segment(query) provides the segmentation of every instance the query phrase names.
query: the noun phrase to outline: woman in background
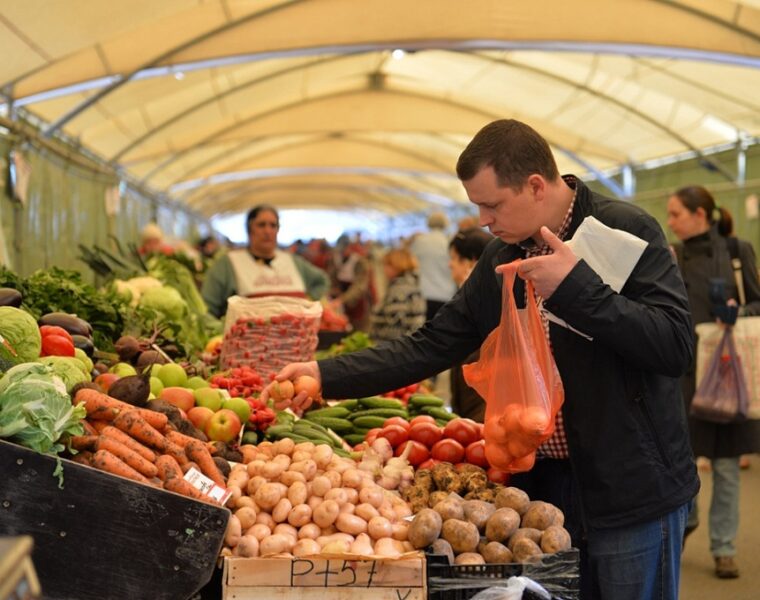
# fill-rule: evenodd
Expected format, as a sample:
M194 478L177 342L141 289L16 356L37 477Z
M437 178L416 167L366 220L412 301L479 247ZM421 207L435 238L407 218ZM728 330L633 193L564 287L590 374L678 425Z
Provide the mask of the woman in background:
M396 248L388 251L382 260L387 286L383 299L373 311L371 318L370 335L377 342L392 340L414 331L424 324L426 313L426 301L422 294L417 273L418 264L413 255L406 249Z
M469 276L487 244L495 237L481 228L471 228L458 232L449 243L449 268L457 289L461 287ZM466 383L463 375L462 364L474 362L479 359L479 351L476 351L461 364L457 365L451 369L450 384L452 411L461 416L472 419L480 423L484 422L485 408L485 402L481 396Z
M718 319L732 325L731 312L740 301L737 280L743 285L746 301L737 309L740 316L760 315L760 287L754 251L750 243L728 236L731 232L730 215L723 209L718 209L712 196L704 187L690 186L679 189L667 201L667 224L682 243L674 245L675 254L685 283L694 325ZM695 456L704 456L710 459L713 473L713 488L709 516L710 549L715 561L715 574L720 578L734 578L740 575L734 559L739 516L740 455L760 451L760 421L749 420L742 423L718 424L689 416L689 425L692 447ZM696 359L682 381L682 389L688 412L696 387ZM687 522L686 536L698 526L696 502ZM725 289L725 298L720 302L711 291L717 284ZM736 278L732 261L733 256L741 261L740 274Z

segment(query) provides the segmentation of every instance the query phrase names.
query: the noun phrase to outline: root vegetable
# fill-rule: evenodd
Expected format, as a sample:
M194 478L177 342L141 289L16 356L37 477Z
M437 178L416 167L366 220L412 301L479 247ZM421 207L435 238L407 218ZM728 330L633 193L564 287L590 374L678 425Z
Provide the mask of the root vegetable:
M313 521L322 528L325 528L333 525L338 517L340 510L340 506L337 501L330 499L325 499L313 512Z
M408 534L410 526L410 522L405 520L392 523L392 533L391 537L396 540L401 541L406 541L408 538Z
M329 470L324 473L324 475L330 482L331 488L340 488L342 483L341 473L335 470Z
M306 478L304 474L300 472L290 471L286 471L281 474L279 478L279 482L289 487L294 483L298 482L306 484Z
M340 513L335 522L336 527L341 532L356 536L361 533L366 533L367 529L367 522L363 519L355 515L344 513Z
M435 505L432 509L440 514L443 521L450 519L464 520L465 518L463 503L452 501L447 499Z
M227 508L236 508L239 502L242 497L242 490L236 486L229 486L227 489L230 494L230 496L227 502Z
M265 556L288 552L296 544L291 544L291 540L287 536L279 534L274 534L260 541L259 548L260 556Z
M477 527L471 523L461 520L451 519L443 523L441 530L441 534L444 539L450 543L454 551L458 554L468 552L474 552L480 540L480 536ZM413 545L415 540L412 540Z
M237 500L236 507L239 508L246 507L250 507L256 509L255 501L251 497L247 496L242 496Z
M352 515L355 513L356 507L355 505L350 503L346 503L346 504L341 505L340 510L339 509L340 514L347 514Z
M238 543L242 534L242 529L240 521L235 515L230 515L225 533L225 544L233 549Z
M543 531L554 524L555 514L555 507L548 503L540 501L530 502L530 506L522 517L522 527L539 529Z
M368 487L362 488L359 493L359 502L371 504L376 509L381 506L384 498L384 494L382 489L374 485Z
M288 492L288 498L293 506L305 504L307 497L308 492L305 483L301 482L295 482L290 485Z
M248 496L255 496L258 490L263 484L267 483L267 480L263 477L259 475L255 475L249 479L246 489Z
M329 446L325 444L321 444L315 448L312 458L320 469L325 469L330 462L333 458L334 454L333 449Z
M348 496L346 492L343 488L333 488L326 493L324 497L325 501L329 500L333 500L340 505L346 504L348 501Z
M256 519L256 523L266 525L272 531L276 525L276 524L270 513L266 512L258 512Z
M474 524L482 532L484 531L488 520L493 514L496 511L494 505L490 503L478 500L468 500L461 504L464 514L464 519Z
M458 555L455 559L455 565L474 565L485 564L485 560L480 554L473 552L466 552Z
M506 546L498 542L493 541L486 544L481 553L487 563L496 564L503 564L512 562L513 558L512 553Z
M514 547L519 540L527 538L537 544L539 543L542 535L542 531L532 528L519 528L509 539L507 545L510 550L514 553Z
M439 538L433 542L432 547L432 553L438 555L443 555L447 557L449 564L454 564L455 559L453 550L450 544L445 540Z
M342 487L347 488L351 488L358 489L363 479L362 475L360 473L357 469L352 468L348 469L342 473Z
M542 534L540 542L541 550L546 553L554 553L567 550L571 547L571 538L569 532L562 527L557 525L551 525Z
M288 438L284 438L279 440L273 444L272 451L273 452L272 456L283 455L291 456L293 452L295 447L295 442Z
M260 475L271 481L276 479L285 471L285 466L281 463L272 461L272 462L267 463L262 467L260 471Z
M307 503L312 510L312 511L316 509L323 501L323 498L319 496L312 496L308 498Z
M497 508L513 508L521 517L528 509L530 502L528 495L521 489L513 487L506 487L499 491L494 502Z
M292 549L293 555L297 557L305 557L318 555L321 551L319 544L314 539L308 538L301 538Z
M286 498L282 498L276 505L272 511L272 516L275 522L280 523L287 521L289 513L290 513L293 507L291 502Z
M416 549L421 549L427 547L440 536L443 523L440 514L431 509L422 509L414 518L408 530L408 539Z
M248 464L246 469L249 477L253 477L260 474L260 472L264 465L268 463L262 460L254 460Z
M512 548L513 557L516 562L529 562L542 554L541 548L533 540L526 538L524 538L517 541Z
M351 542L344 540L334 540L324 545L321 549L321 554L327 554L325 555L336 554L346 554L350 552Z
M381 538L376 541L374 547L374 554L380 556L393 557L397 557L401 554L401 550L396 546L396 541L391 538Z
M259 523L255 523L251 528L246 531L246 535L253 535L260 541L272 534L271 529L267 526Z
M354 514L368 522L373 518L379 516L377 509L370 504L366 503L362 503L357 506Z
M315 477L311 482L312 486L311 488L312 494L322 497L332 488L332 485L329 478L323 475Z
M294 527L286 523L281 523L276 525L273 531L274 534L284 535L288 537L292 538L294 544L298 538L298 530Z
M502 508L495 511L489 518L487 522L485 531L486 537L489 541L506 542L509 538L520 526L520 518L518 513L514 510L510 508Z
M298 532L298 538L302 539L306 538L315 540L323 534L320 527L314 523L308 523L302 526L301 526Z
M257 557L259 554L259 541L254 535L245 535L241 537L239 542L235 549L235 555L243 557Z
M289 524L295 527L301 527L311 522L312 510L307 504L300 504L293 507L287 517L287 520Z
M318 537L316 541L318 542L320 546L324 548L327 545L336 541L344 542L349 546L355 539L353 535L338 532L330 535Z
M230 474L227 480L227 487L236 486L240 488L241 490L246 488L250 479L249 475L245 469L234 469Z
M350 553L361 556L371 556L374 551L370 538L366 533L361 533L356 536L355 540L350 547Z
M264 483L255 491L254 499L258 507L265 510L271 510L279 503L283 495L278 483Z
M255 524L257 514L255 509L251 507L242 507L235 511L234 516L239 520L241 528L244 532Z
M308 481L312 480L316 474L317 470L317 465L312 459L305 460L291 463L289 470L302 473L306 479Z
M377 516L371 518L368 522L368 532L371 537L376 540L385 537L391 537L393 530L391 523L388 520L381 516Z
M348 488L344 487L343 489L346 494L346 501L351 504L359 504L359 495L357 490L353 488Z

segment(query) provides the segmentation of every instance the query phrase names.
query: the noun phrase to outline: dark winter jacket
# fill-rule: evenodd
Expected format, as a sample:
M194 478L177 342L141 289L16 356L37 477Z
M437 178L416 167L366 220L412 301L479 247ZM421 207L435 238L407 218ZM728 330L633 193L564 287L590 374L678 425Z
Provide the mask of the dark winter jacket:
M694 324L713 322L715 318L711 312L712 305L709 298L709 278L720 278L724 280L728 297L739 301L727 240L714 229L689 239L675 247L687 291ZM692 447L695 455L716 458L734 457L760 451L760 421L752 420L735 424L717 424L690 417L689 424ZM750 244L741 240L736 240L741 261L746 303L741 310L741 314L747 316L760 316L760 284L754 252ZM695 391L696 359L682 380L683 395L688 410Z
M398 338L419 328L425 323L426 303L420 288L418 276L412 272L407 272L390 280L382 301L373 310L370 322L370 332L372 339L379 342Z
M575 328L593 337L593 342L559 325L550 324L552 347L567 397L562 408L573 470L579 484L586 525L593 528L618 527L646 522L679 508L697 494L699 482L690 446L679 380L692 362L694 345L685 289L661 228L653 218L634 205L601 197L579 182L570 230L570 237L586 217L591 215L610 227L625 230L649 242L621 293L616 293L583 261L579 261L545 304L546 308ZM337 398L376 393L418 381L464 359L481 344L500 321L502 278L494 273L495 267L525 255L522 247L497 240L491 241L469 278L453 299L417 332L382 347L319 362L325 397ZM518 277L514 292L518 306L524 306L524 286Z

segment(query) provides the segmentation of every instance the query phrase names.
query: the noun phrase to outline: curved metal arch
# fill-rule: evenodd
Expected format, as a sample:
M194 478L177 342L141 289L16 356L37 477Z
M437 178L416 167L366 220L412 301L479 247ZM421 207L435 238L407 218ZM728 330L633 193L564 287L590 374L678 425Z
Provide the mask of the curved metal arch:
M677 141L689 150L696 153L699 158L730 181L734 181L735 177L701 151L680 134L652 117L612 96L598 91L585 84L581 84L561 75L528 65L517 63L506 58L499 59L478 53L470 53L472 56L498 64L505 64L511 67L539 75L575 88L611 104L662 131L667 135Z
M343 139L362 145L373 146L389 150L401 156L407 156L426 163L445 172L449 169L449 165L444 165L425 156L394 144L386 144L345 134ZM312 141L288 143L273 149L249 156L226 167L225 170L233 170L245 161L252 159L260 159L275 153L285 151L293 147L300 147L318 144L333 137L335 133L329 133L315 137ZM203 167L207 167L223 158L234 154L251 144L260 141L258 137L255 141L246 141L237 147L222 153L211 159L203 162L201 166L185 172L185 176L189 175ZM169 187L178 183L174 181Z
M312 98L307 102L299 101L279 106L263 113L257 114L222 128L190 146L177 152L158 165L142 178L141 183L145 184L151 177L193 150L233 130L269 116L306 104L355 94L367 90L362 88L356 90L344 91ZM486 118L493 120L502 116L484 110L447 99L428 95L397 90L390 91L386 89L384 93L392 94L398 96L421 99L436 103L459 108L470 113L480 115ZM547 137L548 142L558 148L564 149L564 146Z
M291 7L296 4L304 2L306 0L283 0L280 4L268 7L226 23L214 29L181 44L165 52L137 68L80 103L49 126L43 133L47 138L67 123L111 93L129 81L138 73L172 57L176 54L227 31L234 29L243 24L262 17Z

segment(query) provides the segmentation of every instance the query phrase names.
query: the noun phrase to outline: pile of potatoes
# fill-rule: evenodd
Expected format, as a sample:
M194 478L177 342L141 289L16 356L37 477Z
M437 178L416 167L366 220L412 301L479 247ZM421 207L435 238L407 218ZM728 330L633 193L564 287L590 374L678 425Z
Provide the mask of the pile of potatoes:
M358 469L354 460L337 456L329 445L315 445L307 442L296 444L291 439L283 439L274 443L264 442L244 455L245 464L234 464L227 483L232 495L227 504L233 513L228 524L222 556L256 557L273 555L312 556L340 554L393 557L414 550L406 538L410 523L404 519L412 514L409 506L397 493L388 491L376 484L372 473Z
M465 463L459 464L459 471L452 463L443 462L436 465L431 469L420 469L415 472L414 484L402 491L402 495L409 503L414 514L425 508L432 508L441 501L445 499L452 493L462 496L466 500L480 500L492 503L503 486L489 482L485 470L477 466Z
M481 500L466 500L456 494L450 494L431 508L423 508L416 514L408 531L408 538L414 548L419 549L429 548L435 554L447 555L450 564L465 565L492 563L498 564L531 562L542 555L567 550L571 547L570 535L564 528L564 514L552 504L539 501L531 501L526 493L518 488L507 487L500 490L492 503Z

